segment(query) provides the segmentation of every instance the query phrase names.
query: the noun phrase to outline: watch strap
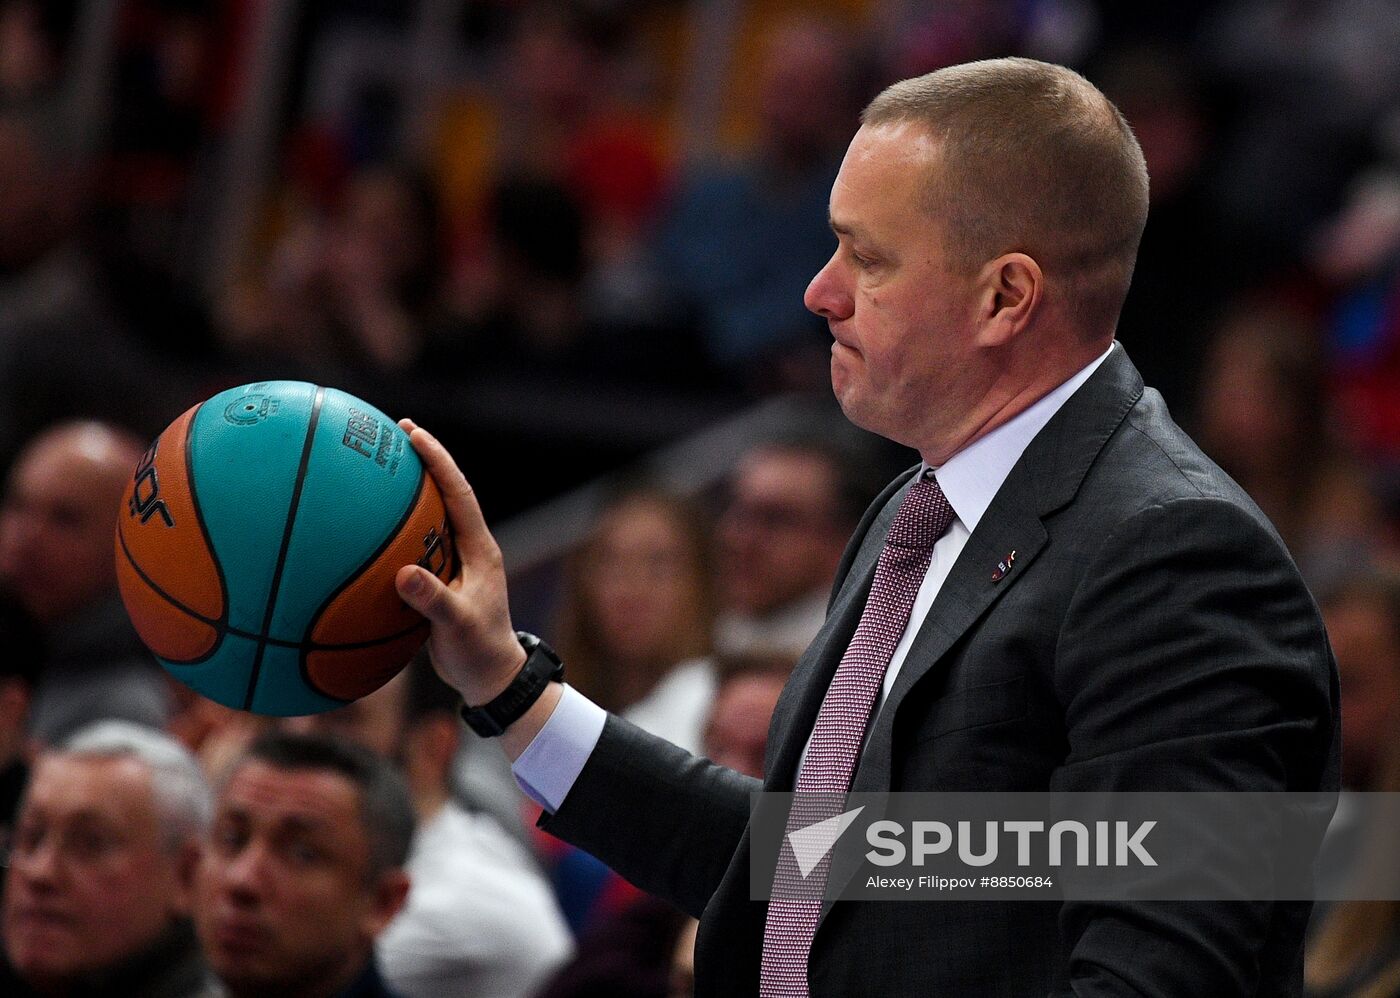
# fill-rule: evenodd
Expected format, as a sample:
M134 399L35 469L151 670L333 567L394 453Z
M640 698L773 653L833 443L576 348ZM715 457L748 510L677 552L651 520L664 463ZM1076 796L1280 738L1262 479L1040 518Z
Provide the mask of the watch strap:
M552 680L562 679L564 669L561 660L552 648L535 635L520 630L515 634L527 654L526 662L508 687L488 703L477 707L463 706L461 715L466 724L480 737L497 737L532 707Z

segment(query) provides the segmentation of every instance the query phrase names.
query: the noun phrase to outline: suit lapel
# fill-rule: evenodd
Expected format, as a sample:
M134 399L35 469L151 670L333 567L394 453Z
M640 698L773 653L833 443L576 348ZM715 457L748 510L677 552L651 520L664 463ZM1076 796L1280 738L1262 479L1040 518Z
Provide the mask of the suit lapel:
M1044 546L1047 535L1038 515L1009 501L1002 504L1004 489L972 533L939 591L910 648L891 690L875 719L852 786L854 792L884 792L890 789L893 720L907 693L938 664L952 645L963 636L1002 594L1014 586ZM1016 553L1011 570L998 580L992 578L996 567L1013 549Z

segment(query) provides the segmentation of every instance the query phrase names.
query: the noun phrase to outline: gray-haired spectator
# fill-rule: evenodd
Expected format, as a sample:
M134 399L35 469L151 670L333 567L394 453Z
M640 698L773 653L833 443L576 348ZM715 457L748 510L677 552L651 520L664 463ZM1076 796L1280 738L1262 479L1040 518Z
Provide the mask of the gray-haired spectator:
M158 998L191 998L218 993L200 954L189 917L200 840L211 814L211 795L195 760L180 744L164 734L123 721L105 721L81 730L61 746L39 756L22 803L11 842L3 908L4 947L15 977L6 993Z

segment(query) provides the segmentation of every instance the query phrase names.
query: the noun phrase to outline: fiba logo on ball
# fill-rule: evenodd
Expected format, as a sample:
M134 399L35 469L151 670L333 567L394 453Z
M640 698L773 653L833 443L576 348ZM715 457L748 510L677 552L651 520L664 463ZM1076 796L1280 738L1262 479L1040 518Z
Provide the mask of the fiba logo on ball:
M446 581L453 571L453 550L443 501L403 431L378 409L342 391L300 382L264 382L225 391L183 413L157 439L139 461L123 503L115 539L117 574L122 598L139 635L170 673L191 688L227 706L275 716L327 711L372 692L398 672L426 640L427 622L399 599L393 580L401 566L418 564Z

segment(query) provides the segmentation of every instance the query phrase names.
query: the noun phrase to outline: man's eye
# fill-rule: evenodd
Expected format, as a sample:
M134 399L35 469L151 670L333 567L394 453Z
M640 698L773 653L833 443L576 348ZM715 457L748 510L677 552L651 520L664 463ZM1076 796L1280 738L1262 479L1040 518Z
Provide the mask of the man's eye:
M16 853L28 854L37 850L45 834L42 827L34 824L23 824L12 833L11 850Z
M78 859L92 861L100 859L111 853L119 844L119 840L116 836L98 829L81 829L72 834L69 845L73 856Z
M321 857L321 851L314 846L306 842L293 842L288 844L286 851L288 857L294 864L305 866L315 864Z
M231 854L237 851L244 843L246 837L240 829L233 825L221 825L214 828L212 835L213 843L223 854Z

